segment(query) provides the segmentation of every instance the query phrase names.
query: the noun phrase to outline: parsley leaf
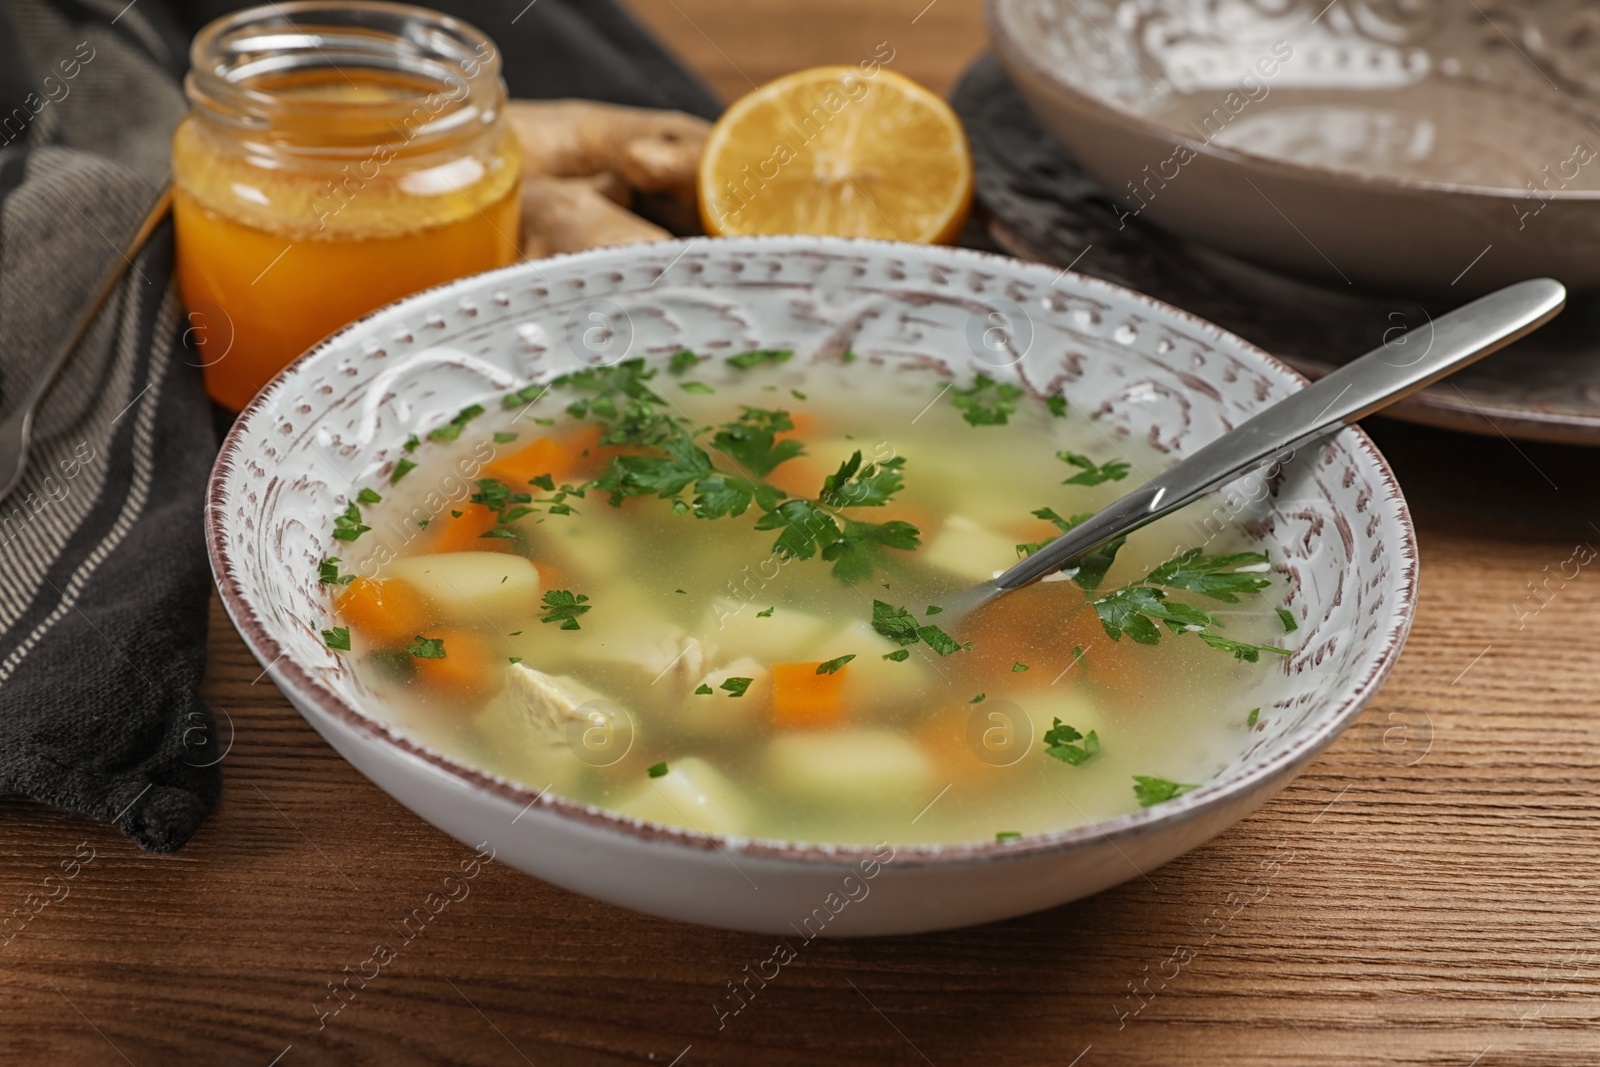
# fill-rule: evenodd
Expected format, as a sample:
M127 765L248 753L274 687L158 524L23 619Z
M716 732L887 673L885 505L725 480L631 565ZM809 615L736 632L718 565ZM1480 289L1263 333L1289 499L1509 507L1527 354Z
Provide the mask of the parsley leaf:
M1102 465L1097 464L1087 456L1069 451L1061 451L1056 453L1057 458L1071 466L1078 468L1079 472L1065 480L1062 484L1067 485L1095 486L1111 481L1119 481L1126 478L1130 470L1130 463L1120 460L1110 461Z
M347 507L344 512L335 518L332 536L337 539L348 542L352 542L372 528L362 523L361 511L353 501Z
M382 497L376 492L369 488L363 487L357 494L356 500L359 504L370 505L381 503Z
M883 655L880 658L888 661L903 662L909 658L910 653L908 649L903 648Z
M1054 717L1052 728L1043 735L1047 755L1074 766L1081 765L1100 752L1100 746L1096 731L1091 730L1086 736L1060 719ZM1082 745L1073 743L1082 740Z
M953 406L962 412L963 417L971 426L996 425L1005 425L1017 407L1016 401L1025 395L1022 389L1014 385L996 381L979 372L970 388L950 388Z
M668 363L668 372L675 376L680 376L688 370L698 364L699 358L694 352L688 349L681 349L672 356Z
M754 679L749 677L731 677L724 680L718 688L729 692L731 698L743 697Z
M1182 793L1190 791L1198 787L1191 784L1180 784L1161 777L1134 775L1134 791L1141 807L1147 807L1169 800Z
M920 531L914 526L898 519L883 523L875 523L846 519L840 537L822 550L822 558L834 563L832 573L844 582L851 583L869 578L872 572L876 554L874 550L880 548L892 548L910 551L920 546Z
M617 419L622 413L618 406L619 398L634 416L638 416L652 405L665 406L667 402L652 389L649 383L657 374L656 369L646 366L642 358L634 358L609 366L587 368L557 377L550 382L551 387L592 395L584 396L568 405L566 412L574 418L584 418L591 414L608 419Z
M978 704L983 702L987 697L987 693L979 693L968 702L971 704Z
M589 611L591 607L588 603L589 598L583 594L574 595L570 590L551 590L544 593L541 599L542 604L548 611L539 618L542 623L559 622L561 630L580 630L578 618Z
M1259 661L1261 652L1271 652L1286 656L1291 655L1290 650L1276 646L1251 644L1234 640L1208 630L1199 631L1199 638L1211 647L1233 654L1237 660L1254 663Z
M1286 634L1294 632L1298 629L1298 625L1292 612L1286 608L1281 607L1276 609L1276 613L1281 623Z
M329 629L323 629L321 633L328 648L335 650L351 651L350 632L347 627L336 627Z
M652 779L663 777L669 773L668 763L664 762L659 762L650 766L647 770L648 777Z
M430 659L442 659L446 658L445 646L442 638L428 638L419 634L405 646L405 651L415 658Z
M682 392L699 395L710 395L715 393L715 389L709 385L696 381L685 381L678 384Z
M397 463L389 478L389 484L393 485L398 483L404 476L417 467L417 463L407 458L401 458Z
M787 411L763 409L744 405L738 420L724 424L712 439L717 450L730 458L740 470L759 478L765 476L779 465L804 453L803 443L792 439L777 440L776 435L793 429L794 425Z
M825 479L819 501L829 508L860 506L882 506L889 503L893 495L903 488L903 469L906 458L897 456L881 463L869 463L862 467L862 454L858 449L836 471Z
M917 622L914 616L903 607L898 608L879 600L874 600L871 625L874 631L903 646L917 643L919 639Z
M819 675L831 675L835 673L852 660L856 658L856 654L847 654L817 665L815 673Z
M483 414L485 409L480 404L472 404L462 409L448 423L429 432L428 439L435 441L452 441L457 440L467 423L478 416Z
M749 370L762 365L777 365L787 362L793 355L792 350L763 349L750 351L732 356L727 359L728 364L740 370Z
M996 843L1006 843L1021 840L1023 835L1019 832L1013 831L1001 831L996 833L995 838Z
M957 642L940 628L932 625L926 625L918 628L917 633L921 640L941 656L948 656L968 647Z
M1236 568L1264 564L1269 560L1264 552L1245 552L1203 557L1200 548L1192 548L1163 563L1149 574L1145 581L1150 584L1185 590L1230 604L1239 602L1238 594L1256 592L1270 585L1270 580L1259 573L1241 572Z
M338 557L330 557L319 563L319 584L347 585L354 580L355 575L340 575L338 566L341 561Z
M1256 726L1259 720L1261 708L1257 707L1249 711L1246 721L1246 726L1252 728Z
M535 383L506 395L502 399L502 407L508 409L530 406L548 392L550 387L545 385ZM543 420L536 419L533 421L548 424L552 420Z
M495 443L509 443L518 439L518 434L514 432L504 431L496 431L493 435L493 439Z
M714 691L708 684L703 683L694 690L695 695L713 695Z
M403 445L403 449L407 454L414 453L421 443L418 437L414 434L409 434Z
M1044 398L1047 408L1052 416L1060 418L1066 416L1068 412L1068 402L1064 396L1058 394Z
M776 606L769 606L769 608L756 613L756 618L761 618L772 617Z

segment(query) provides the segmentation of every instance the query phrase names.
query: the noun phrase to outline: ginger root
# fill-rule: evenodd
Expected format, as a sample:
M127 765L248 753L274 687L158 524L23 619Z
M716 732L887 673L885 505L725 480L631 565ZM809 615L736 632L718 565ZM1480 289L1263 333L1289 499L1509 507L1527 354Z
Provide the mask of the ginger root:
M521 143L524 173L557 177L580 177L606 173L618 174L635 191L664 193L692 199L699 160L711 126L707 121L681 112L639 108L580 100L529 101L514 100L507 103L507 116Z
M522 249L524 257L530 259L591 248L668 239L672 236L665 230L632 213L612 199L590 178L560 178L532 175L524 178L521 192L523 218Z

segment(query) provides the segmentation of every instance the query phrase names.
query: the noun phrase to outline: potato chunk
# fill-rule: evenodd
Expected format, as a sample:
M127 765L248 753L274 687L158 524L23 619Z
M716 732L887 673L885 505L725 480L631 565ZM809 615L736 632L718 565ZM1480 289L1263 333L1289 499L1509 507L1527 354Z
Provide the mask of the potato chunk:
M919 554L925 561L957 575L976 581L984 581L992 578L1017 561L1016 542L990 530L973 520L960 515L951 515L945 520L938 533Z
M739 789L711 764L700 758L691 757L671 762L667 774L649 780L640 790L616 806L619 812L656 822L711 834L742 834L749 823L749 805Z
M781 735L770 742L764 755L765 775L774 788L802 802L844 807L878 804L896 807L925 804L935 790L933 764L915 744L899 734L885 730L849 729L823 732L798 732Z
M528 559L504 553L471 551L413 556L395 560L387 568L387 575L403 580L429 600L449 622L467 626L482 626L486 620L497 622L526 617L537 610L541 591L538 570Z

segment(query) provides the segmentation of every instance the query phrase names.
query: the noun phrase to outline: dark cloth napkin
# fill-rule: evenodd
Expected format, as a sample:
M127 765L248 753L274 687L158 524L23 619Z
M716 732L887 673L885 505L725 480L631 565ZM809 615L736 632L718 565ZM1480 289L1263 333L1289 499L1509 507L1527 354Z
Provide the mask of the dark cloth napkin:
M140 253L46 398L35 423L34 446L24 480L0 505L0 794L18 794L116 824L141 847L158 853L181 848L219 800L232 719L221 726L199 696L211 583L202 537L203 492L218 440L173 282L170 223ZM166 178L171 134L186 107L180 87L190 37L206 22L241 5L211 0L0 0L0 420L11 414L148 211ZM442 7L488 33L501 48L511 94L526 97L574 96L715 115L717 100L610 0L456 0Z

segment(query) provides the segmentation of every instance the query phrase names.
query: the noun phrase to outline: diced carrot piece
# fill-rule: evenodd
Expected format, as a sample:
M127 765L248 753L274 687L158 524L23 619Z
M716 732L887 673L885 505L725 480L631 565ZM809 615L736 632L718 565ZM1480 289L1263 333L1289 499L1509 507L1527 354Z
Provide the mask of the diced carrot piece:
M406 582L398 579L376 579L357 577L340 594L335 605L340 618L362 638L380 647L397 647L431 623L433 615L431 607L422 595Z
M785 461L769 472L765 478L766 482L790 497L813 497L820 493L825 477L837 470L837 463L826 467L815 457L804 455Z
M848 666L829 674L817 674L821 661L776 664L772 668L772 719L779 727L811 727L831 725L840 721L844 715L843 686Z
M497 515L484 505L467 503L441 513L431 521L428 528L430 536L423 551L430 553L443 553L469 551L489 551L516 552L515 543L507 538L482 536L497 525ZM460 511L460 516L453 515L453 511Z
M498 456L482 469L480 477L497 479L512 487L513 491L525 491L531 479L548 474L557 482L565 481L574 468L575 454L551 437L540 437L527 446L509 454Z
M440 658L413 657L414 679L429 695L479 703L498 693L504 684L506 661L495 662L496 657L484 639L468 631L448 630L410 635L408 639L425 636L442 640L444 656Z

